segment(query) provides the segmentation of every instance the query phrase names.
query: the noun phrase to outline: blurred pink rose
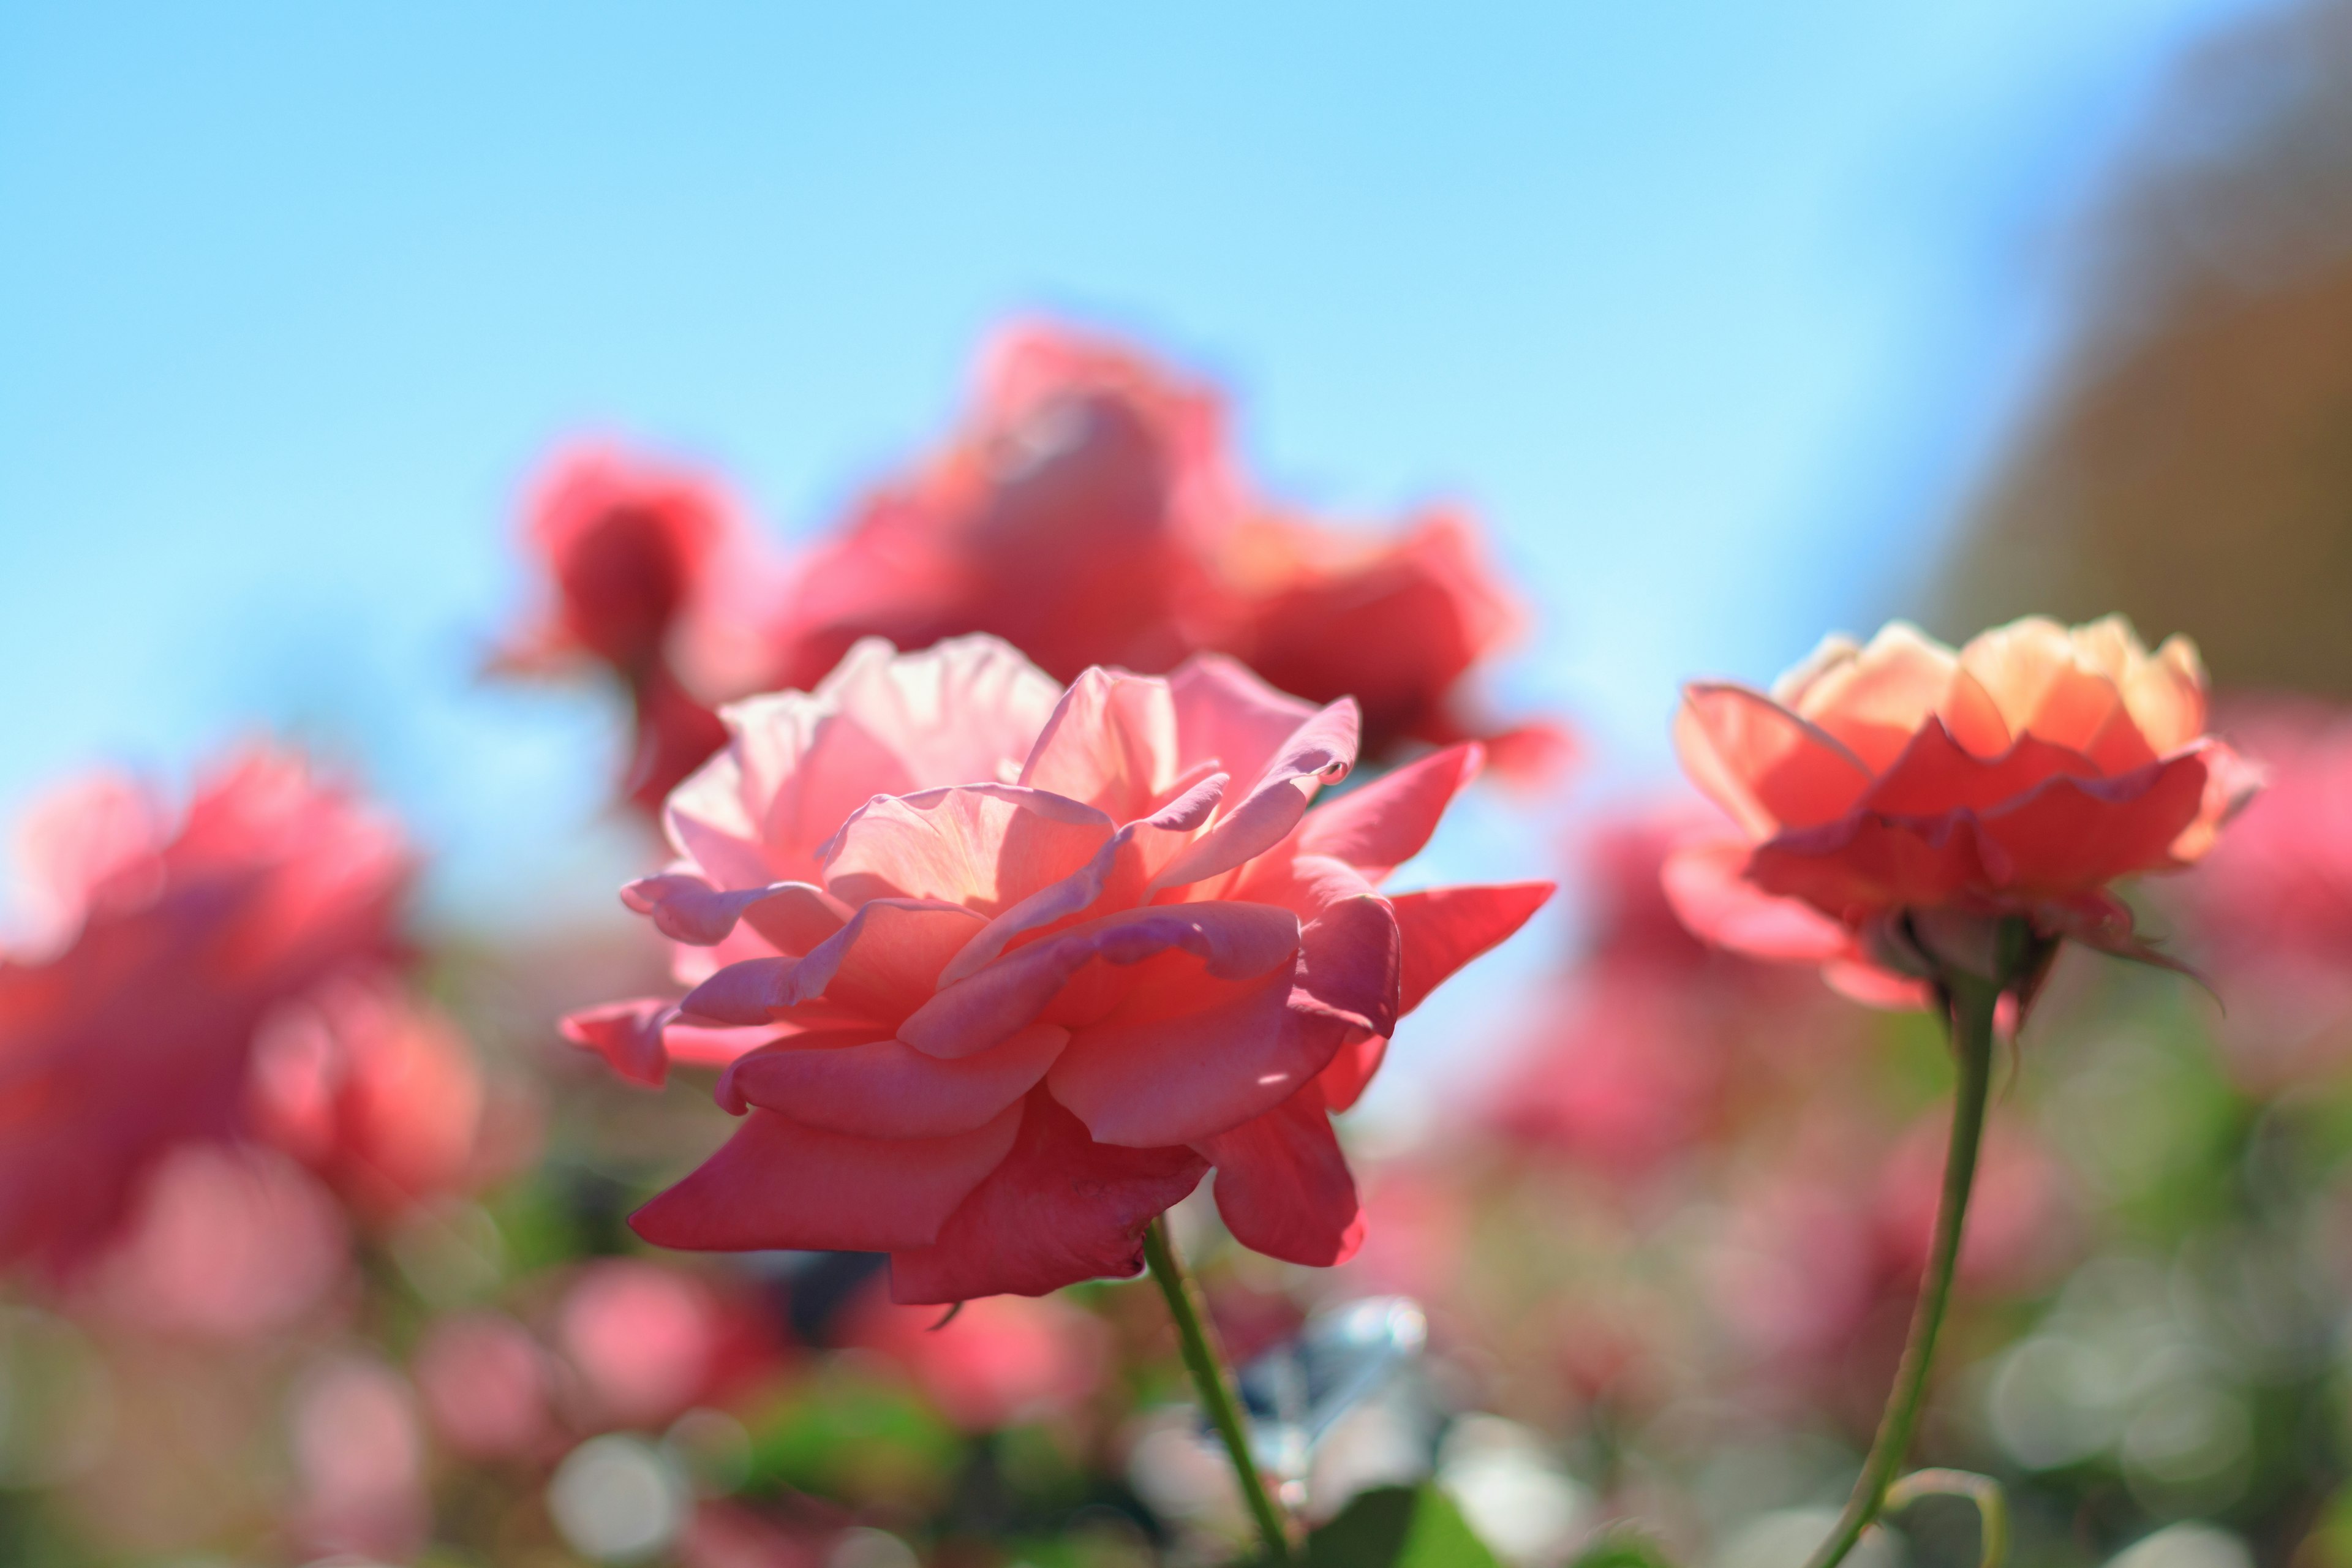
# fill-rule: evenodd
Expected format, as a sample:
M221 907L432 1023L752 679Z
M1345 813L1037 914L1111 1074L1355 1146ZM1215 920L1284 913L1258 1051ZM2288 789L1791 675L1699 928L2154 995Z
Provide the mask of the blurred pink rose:
M254 1118L258 1132L311 1166L360 1215L379 1220L394 1217L419 1203L467 1190L478 1171L485 1122L485 1086L470 1046L449 1021L415 1003L382 977L341 981L283 1009L264 1026L254 1067Z
M1487 730L1464 710L1463 679L1516 634L1520 619L1460 514L1434 511L1395 538L1359 535L1283 515L1252 497L1233 467L1220 396L1115 340L1034 323L1003 333L982 360L975 407L949 449L870 499L845 530L801 563L782 622L792 629L781 666L787 685L813 686L862 635L878 635L907 649L971 631L1000 635L1063 682L1095 664L1165 672L1196 651L1233 653L1281 689L1319 703L1351 695L1360 702L1366 750L1386 758L1403 742L1447 745ZM1538 724L1494 736L1498 766L1534 771L1565 756L1565 732Z
M341 1214L330 1194L298 1166L274 1151L231 1145L184 1144L169 1152L148 1173L126 1226L88 1269L87 1298L101 1316L144 1329L205 1339L250 1340L286 1330L321 1304L348 1274L351 1243Z
M1983 633L1956 652L1897 621L1863 647L1832 637L1766 694L1732 684L1699 683L1687 687L1675 731L1685 770L1736 822L1743 840L1692 845L1668 865L1665 883L1685 921L1708 940L1760 956L1827 963L1832 979L1874 1001L1916 996L1928 964L1906 947L1948 945L1947 961L1978 942L1989 918L2026 915L2042 938L2066 937L2127 956L2147 957L2109 882L2135 873L2177 869L2203 857L2223 822L2255 788L2255 777L2225 744L2205 734L2205 677L2193 646L2176 636L2151 655L2120 616L2071 629L2035 616Z
M337 973L383 962L394 948L393 921L409 867L396 829L342 785L320 782L298 756L257 748L234 757L200 780L187 811L176 820L140 790L110 778L79 787L32 816L25 857L48 930L43 953L0 960L0 1260L65 1265L106 1239L162 1152L183 1140L227 1137L242 1125L247 1069L257 1030L274 1009Z
M1482 1102L1485 1121L1529 1147L1631 1178L1656 1170L1675 1156L1718 1137L1758 1100L1758 1069L1837 1049L1846 1037L1832 999L1791 973L1709 946L1695 938L1676 916L1660 882L1670 852L1706 825L1705 809L1691 802L1606 820L1589 835L1579 859L1586 873L1585 952L1554 984L1550 1004L1529 1009L1527 1039Z
M431 1526L430 1499L425 1484L422 1439L413 1392L397 1372L367 1355L349 1354L331 1357L314 1368L294 1392L289 1416L291 1448L299 1489L291 1533L311 1553L348 1553L385 1562L407 1562L423 1544Z
M2272 1093L2311 1076L2340 1072L2352 1059L2352 710L2309 701L2270 700L2242 703L2225 710L2226 728L2240 749L2266 770L2265 790L2196 869L2174 886L2199 954L2230 1006L2218 1026L2232 1076L2254 1092Z
M899 1307L877 1290L860 1306L846 1328L846 1343L882 1352L907 1367L944 1415L967 1430L982 1432L1068 1413L1097 1393L1109 1369L1111 1351L1109 1326L1092 1314L1057 1299L994 1296L968 1302L944 1325L937 1307Z
M559 455L541 478L527 508L522 539L545 578L544 605L499 654L499 667L511 672L543 672L582 663L602 664L618 679L635 708L635 744L624 792L649 812L726 737L709 703L755 688L772 658L763 620L780 582L773 565L718 484L701 475L604 447L584 447Z
M588 1265L568 1289L558 1310L554 1341L581 1377L590 1398L590 1426L656 1426L676 1416L702 1395L716 1366L723 1331L719 1306L702 1283L674 1268L635 1259L606 1259Z
M526 1458L537 1453L551 1431L546 1355L529 1331L512 1319L495 1312L469 1312L445 1317L433 1324L415 1352L412 1368L432 1430L454 1452L474 1460Z
M864 643L813 694L782 693L730 708L731 745L674 795L666 818L681 862L624 894L675 941L711 951L684 967L705 977L675 1006L648 1002L573 1017L569 1029L636 1079L659 1080L677 1017L743 1030L719 1095L749 1121L706 1165L635 1215L638 1231L662 1246L887 1250L898 1300L946 1301L1137 1271L1143 1226L1216 1166L1219 1209L1237 1238L1280 1258L1328 1265L1352 1252L1360 1233L1353 1184L1328 1120L1362 1092L1397 1018L1461 963L1514 931L1550 891L1541 883L1381 896L1375 884L1418 850L1479 760L1475 746L1441 752L1309 814L1318 787L1346 773L1356 753L1353 704L1317 708L1275 692L1227 659L1200 658L1165 679L1089 669L1066 692L1001 641L971 637L911 657Z

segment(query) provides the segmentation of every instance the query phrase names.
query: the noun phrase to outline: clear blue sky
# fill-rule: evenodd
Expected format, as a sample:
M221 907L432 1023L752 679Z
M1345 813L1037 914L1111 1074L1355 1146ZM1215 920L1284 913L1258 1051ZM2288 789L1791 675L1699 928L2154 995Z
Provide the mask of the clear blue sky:
M613 842L594 830L612 742L593 700L481 689L470 669L520 585L507 543L516 487L551 441L586 426L637 435L715 461L778 527L804 531L941 426L980 333L1008 310L1050 308L1136 329L1231 381L1252 458L1291 494L1369 516L1438 492L1475 502L1543 620L1510 682L1577 715L1618 777L1658 768L1675 681L1700 670L1767 677L1832 624L1860 625L1895 605L2026 391L2050 334L2049 239L2176 51L2233 0L1445 6L476 5L0 4L0 663L9 673L0 806L96 758L164 770L253 723L295 723L357 754L437 851L444 909L513 908L609 870ZM1452 859L1517 871L1526 858L1498 805L1461 831Z

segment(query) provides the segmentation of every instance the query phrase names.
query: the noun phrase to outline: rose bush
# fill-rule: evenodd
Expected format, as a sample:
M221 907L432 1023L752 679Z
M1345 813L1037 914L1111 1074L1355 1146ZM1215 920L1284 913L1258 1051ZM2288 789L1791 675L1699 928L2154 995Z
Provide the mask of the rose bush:
M1823 963L1834 983L1874 1000L1916 1000L1918 977L1948 961L1989 973L1991 920L2022 915L2042 939L2068 938L2127 956L2152 958L2109 884L2128 874L2179 869L2203 856L2221 822L2252 794L2256 776L2222 742L2206 735L2205 678L2194 646L2177 636L2151 654L2120 616L2070 629L2037 616L1983 633L1957 652L1897 621L1864 647L1833 637L1766 693L1726 682L1688 686L1675 724L1676 746L1688 776L1733 818L1742 837L1688 844L1667 863L1664 882L1681 917L1708 940L1760 956Z
M1244 1245L1294 1261L1328 1265L1352 1253L1361 1232L1354 1185L1328 1119L1361 1095L1397 1019L1459 965L1515 931L1550 892L1548 882L1382 895L1378 883L1421 847L1480 759L1475 744L1438 752L1309 811L1314 795L1354 763L1358 715L1349 700L1319 708L1276 693L1229 659L1197 658L1166 679L1090 668L1065 691L1002 641L974 636L910 656L865 642L814 690L757 698L727 710L730 744L674 794L665 817L679 862L625 889L625 900L679 943L684 998L616 1004L570 1018L567 1030L634 1079L658 1082L673 1057L725 1063L717 1092L746 1122L706 1164L634 1216L639 1233L660 1245L706 1248L843 1248L889 1252L894 1297L905 1303L1044 1292L1081 1279L1136 1272L1143 1227L1214 1168L1219 1212Z

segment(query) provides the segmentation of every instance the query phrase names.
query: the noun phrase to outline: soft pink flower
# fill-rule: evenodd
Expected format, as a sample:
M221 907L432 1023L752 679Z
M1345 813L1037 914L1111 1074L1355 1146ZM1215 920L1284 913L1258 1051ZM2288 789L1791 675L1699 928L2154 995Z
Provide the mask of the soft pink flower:
M1989 967L1990 956L1971 954L1993 917L2026 916L2042 939L2070 938L2127 956L2148 956L2109 884L2133 873L2177 869L2200 858L2256 782L2226 744L2205 735L2205 679L2193 646L2177 636L2151 655L2120 616L2072 629L2036 616L1981 634L1957 653L1901 622L1889 624L1865 648L1832 637L1766 694L1736 685L1703 682L1687 687L1675 731L1685 773L1734 819L1742 838L1690 846L1667 866L1666 886L1684 919L1708 940L1760 956L1826 963L1832 978L1874 999L1896 1000L1916 990L1923 943L1942 960Z
M41 883L40 906L51 928L41 956L0 959L0 1263L33 1258L61 1266L101 1243L121 1217L146 1172L172 1143L232 1135L243 1122L247 1069L257 1032L271 1012L336 973L382 962L394 947L393 921L409 865L395 828L341 785L323 783L295 755L257 749L234 758L200 781L187 811L177 820L138 791L111 779L84 786L37 814L25 861Z
M558 1312L555 1341L583 1380L593 1408L586 1413L592 1425L659 1426L692 1405L708 1385L717 1363L722 1333L720 1309L707 1288L673 1268L635 1259L607 1259L588 1265L566 1293Z
M740 1029L740 1044L692 1037L698 1054L733 1054L718 1092L747 1123L707 1164L635 1216L640 1234L664 1246L887 1250L901 1302L1028 1293L1139 1268L1141 1228L1216 1166L1220 1213L1246 1246L1297 1261L1329 1264L1352 1252L1360 1230L1353 1184L1328 1121L1360 1096L1398 1018L1462 963L1510 934L1549 893L1546 883L1381 895L1376 884L1419 849L1479 759L1475 745L1441 752L1309 813L1313 795L1353 763L1357 715L1346 700L1320 710L1275 692L1228 659L1200 658L1164 679L1089 669L1066 691L999 640L972 637L908 657L864 643L814 692L762 697L730 709L730 747L677 791L667 814L679 864L625 889L625 899L691 952L680 967L696 987L675 1007L651 1001L573 1017L568 1027L635 1078L659 1080L677 1017Z
M547 1356L529 1331L512 1319L494 1312L471 1312L443 1318L432 1326L415 1352L412 1370L434 1433L456 1453L475 1459L526 1458L537 1453L551 1430Z
M396 1371L367 1355L347 1354L331 1357L314 1368L295 1391L289 1414L290 1443L299 1492L291 1532L311 1553L352 1553L387 1562L408 1561L423 1545L431 1525L431 1502L425 1482L422 1436L413 1391Z
M231 1144L186 1144L170 1151L148 1173L128 1223L88 1270L83 1300L99 1316L149 1331L207 1340L244 1341L284 1331L317 1309L348 1275L351 1238L332 1197L298 1166L277 1152Z
M648 811L726 739L709 703L755 688L771 658L763 620L778 582L774 567L725 492L702 474L598 446L560 454L539 482L525 512L523 542L545 577L543 605L499 656L499 668L515 672L542 672L586 663L602 664L616 677L635 706L635 746L624 791Z
M255 1060L253 1112L257 1131L307 1163L360 1214L380 1221L436 1197L465 1192L480 1169L486 1110L486 1087L470 1045L448 1020L412 1001L382 976L342 981L280 1010L264 1027Z
M2209 857L2175 886L2199 956L2231 1005L2218 1027L2231 1069L2242 1085L2270 1093L2303 1079L2340 1070L2352 1056L2352 711L2316 703L2270 699L2224 710L2232 741L2266 770L2266 788Z
M1213 389L1109 339L1034 323L1002 334L983 359L974 409L946 450L869 499L843 531L802 563L782 622L791 629L780 667L786 683L805 688L823 677L860 636L878 635L907 649L972 631L1002 636L1060 681L1097 664L1165 672L1196 651L1233 653L1281 689L1320 702L1356 698L1368 751L1384 758L1403 742L1446 745L1488 731L1465 706L1465 678L1512 639L1521 619L1459 512L1433 510L1391 538L1307 522L1254 497L1231 458L1222 397ZM1564 731L1534 724L1493 736L1497 764L1533 773L1566 755Z
M948 1418L970 1431L986 1431L1067 1413L1091 1396L1101 1385L1110 1362L1110 1330L1102 1320L1058 1299L998 1296L968 1302L944 1325L937 1307L899 1307L877 1292L856 1313L847 1328L847 1342L887 1354L907 1367Z

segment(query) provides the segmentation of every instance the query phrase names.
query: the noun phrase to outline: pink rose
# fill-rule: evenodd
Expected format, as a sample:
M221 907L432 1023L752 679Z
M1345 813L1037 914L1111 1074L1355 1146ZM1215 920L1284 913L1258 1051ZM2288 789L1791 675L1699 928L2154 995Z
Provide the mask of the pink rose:
M1435 510L1396 534L1364 533L1304 520L1255 496L1233 458L1221 395L1125 343L1051 326L1028 324L1003 334L983 359L974 408L946 449L876 493L841 531L800 563L782 622L791 628L779 665L790 685L813 685L860 636L879 635L908 649L971 631L1002 636L1060 681L1098 664L1163 672L1198 651L1232 653L1281 689L1322 703L1352 695L1370 755L1486 735L1498 765L1532 776L1567 755L1566 732L1540 723L1488 735L1462 689L1474 668L1501 651L1520 626L1519 611L1482 556L1474 525L1460 512Z
M541 479L525 511L523 542L545 579L542 606L499 655L498 667L510 673L543 673L585 663L607 667L631 699L636 742L624 792L648 812L726 738L709 704L756 688L767 673L766 600L780 589L775 568L726 493L705 475L602 447L585 447L560 455Z
M1666 866L1665 884L1685 921L1708 940L1760 956L1827 963L1833 979L1871 998L1901 999L1937 962L1986 969L1993 919L2023 915L2042 939L2069 938L2128 956L2149 957L2109 883L2135 873L2177 869L2202 857L2223 821L2252 794L2256 779L2223 742L2205 735L2205 677L2193 646L2177 636L2151 654L2120 616L2071 629L2034 616L1982 634L1956 652L1898 621L1864 647L1833 637L1766 694L1733 684L1698 683L1687 688L1675 731L1685 770L1735 821L1742 839L1689 847Z
M1065 691L1002 641L975 636L907 657L863 643L814 691L759 698L730 708L730 745L674 795L666 817L679 863L624 890L626 901L686 946L683 1002L624 1004L568 1020L569 1031L639 1079L659 1080L676 1043L701 1059L729 1058L718 1093L747 1122L705 1166L642 1209L632 1223L656 1244L700 1248L844 1248L889 1252L896 1300L931 1303L1003 1292L1037 1295L1078 1279L1138 1270L1143 1226L1216 1168L1219 1210L1244 1245L1291 1260L1328 1265L1352 1253L1360 1233L1354 1185L1328 1119L1362 1093L1397 1019L1456 967L1515 931L1550 892L1545 882L1382 896L1377 884L1419 849L1479 759L1475 745L1441 752L1311 811L1313 796L1354 763L1355 706L1316 707L1276 693L1228 659L1198 658L1164 679L1091 668Z
M227 1137L242 1130L252 1043L266 1016L340 972L383 963L394 945L393 921L410 866L396 828L341 786L320 782L297 756L256 749L201 779L184 816L176 820L145 791L111 778L79 786L31 816L24 858L47 924L42 954L0 958L0 1262L69 1263L108 1238L149 1169L173 1142Z

